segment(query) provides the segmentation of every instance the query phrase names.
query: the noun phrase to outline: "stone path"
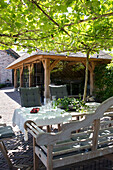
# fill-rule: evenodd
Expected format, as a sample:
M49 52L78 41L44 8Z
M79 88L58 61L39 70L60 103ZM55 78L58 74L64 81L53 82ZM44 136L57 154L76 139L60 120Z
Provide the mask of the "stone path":
M12 87L7 87L5 88L0 89L0 116L2 116L2 119L0 119L0 123L6 123L7 125L11 125L12 127L12 117L15 109L20 107L20 96L19 92L13 90L15 89Z

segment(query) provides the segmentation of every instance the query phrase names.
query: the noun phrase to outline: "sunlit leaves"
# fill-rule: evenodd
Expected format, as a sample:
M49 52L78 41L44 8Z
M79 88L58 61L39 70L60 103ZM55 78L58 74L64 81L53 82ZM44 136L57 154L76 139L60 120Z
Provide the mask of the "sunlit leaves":
M113 15L103 17L100 15L111 13L113 9L113 2L110 0L109 1L103 0L98 1L98 0L87 1L85 0L73 0L75 1L69 0L45 0L39 1L31 0L33 1L27 0L12 0L8 1L2 0L0 2L0 31L1 39L0 37L1 46L12 47L13 44L19 46L30 49L30 50L34 50L34 48L40 48L43 50L55 50L59 52L64 51L74 51L72 52L81 51L87 51L88 49L92 52L98 51L98 49L105 49L103 48L110 49L113 45L113 38L112 34L113 26Z

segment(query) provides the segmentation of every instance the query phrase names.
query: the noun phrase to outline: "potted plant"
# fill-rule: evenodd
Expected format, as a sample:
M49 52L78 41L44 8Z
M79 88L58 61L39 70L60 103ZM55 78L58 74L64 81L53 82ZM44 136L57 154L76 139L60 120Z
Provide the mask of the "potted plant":
M70 110L74 110L79 111L86 109L87 107L84 102L84 101L80 99L82 98L76 98L78 99L67 97L63 97L65 98L57 98L59 99L55 100L55 104L56 106L66 110L66 111Z

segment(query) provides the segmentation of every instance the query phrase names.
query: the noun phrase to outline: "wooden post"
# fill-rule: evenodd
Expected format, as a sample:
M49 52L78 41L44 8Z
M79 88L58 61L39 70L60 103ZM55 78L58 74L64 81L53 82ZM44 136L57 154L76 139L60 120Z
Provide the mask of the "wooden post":
M20 69L20 87L23 87L23 65Z
M94 85L94 77L93 70L91 70L90 73L90 95L94 94L93 93Z
M42 60L43 65L44 69L44 80L45 90L44 95L45 99L48 98L50 98L49 83L50 85L50 71L58 64L60 60L55 60L51 65L50 63L50 59L44 59L46 60Z
M93 135L92 148L93 151L97 149L98 143L98 137L100 125L100 119L96 119L95 121L94 119L94 123L93 130L94 130Z
M95 63L94 62L90 62L89 66L90 76L90 95L93 95L94 85L94 75Z
M35 138L33 136L33 158L34 164L33 162L34 166L34 170L37 170L39 166L39 159L35 152L35 148L36 142Z
M47 146L47 170L53 170L53 162L52 164L53 154L52 156L53 147L54 146L51 145Z
M29 87L32 87L32 82L33 78L32 80L32 74L33 64L31 64L31 66L30 64L28 68L29 70Z
M17 89L17 71L18 70L14 69L14 87L16 91Z
M49 98L50 96L49 88L50 80L50 59L46 59L45 61L44 74L45 72L44 77L45 91L45 95L44 93L45 97L45 98Z

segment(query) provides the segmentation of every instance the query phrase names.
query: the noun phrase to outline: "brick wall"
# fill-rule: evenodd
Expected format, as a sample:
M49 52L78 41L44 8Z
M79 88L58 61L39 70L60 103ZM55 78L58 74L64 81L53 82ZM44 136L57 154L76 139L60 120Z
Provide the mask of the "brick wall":
M12 70L10 69L6 69L7 66L15 60L15 58L8 54L7 53L4 49L4 51L0 50L0 84L2 84L3 82L3 85L8 78L11 82L12 84Z

